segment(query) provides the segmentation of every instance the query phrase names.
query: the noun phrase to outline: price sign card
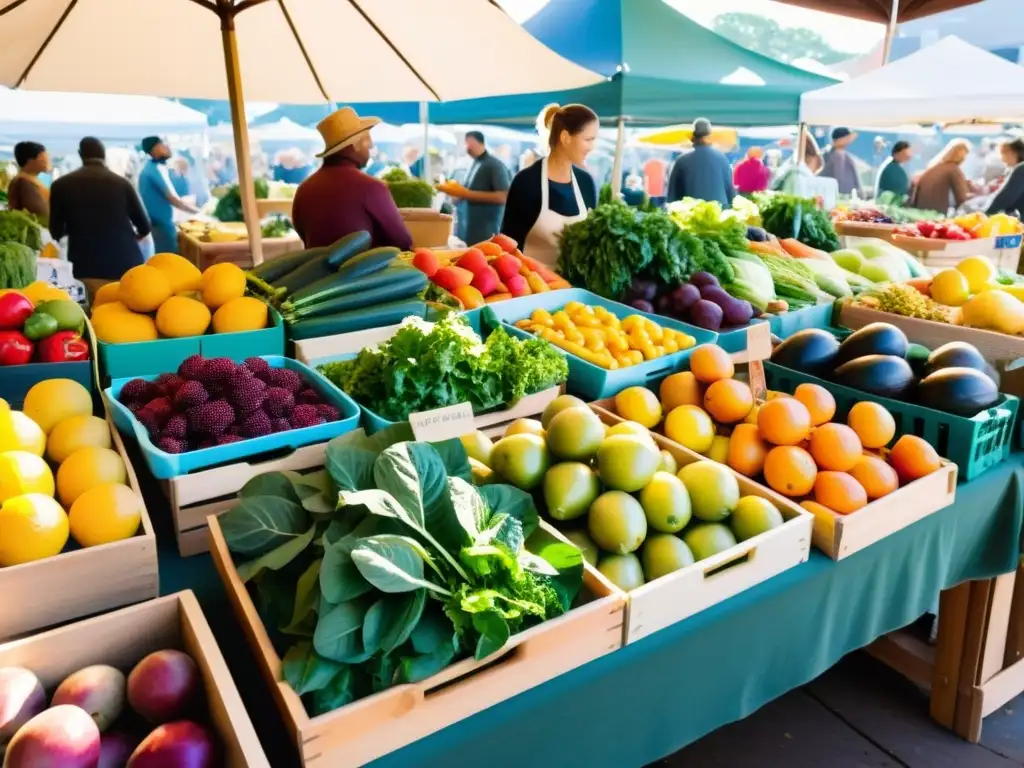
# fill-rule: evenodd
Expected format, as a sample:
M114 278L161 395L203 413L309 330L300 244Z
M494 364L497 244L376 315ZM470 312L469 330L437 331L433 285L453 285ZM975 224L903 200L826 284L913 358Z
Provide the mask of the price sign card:
M458 438L475 430L472 407L468 402L427 411L410 414L409 419L413 434L417 441L438 442L449 439Z
M770 358L772 353L771 333L770 324L767 322L758 322L748 327L747 334L747 361L760 361Z

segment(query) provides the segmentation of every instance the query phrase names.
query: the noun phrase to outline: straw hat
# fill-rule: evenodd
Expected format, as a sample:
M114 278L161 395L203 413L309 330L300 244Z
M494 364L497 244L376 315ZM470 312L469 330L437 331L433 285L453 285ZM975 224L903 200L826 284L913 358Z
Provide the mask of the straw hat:
M325 141L325 150L317 155L321 158L331 155L354 143L358 136L381 122L380 118L374 117L361 118L353 108L346 106L325 118L316 126Z

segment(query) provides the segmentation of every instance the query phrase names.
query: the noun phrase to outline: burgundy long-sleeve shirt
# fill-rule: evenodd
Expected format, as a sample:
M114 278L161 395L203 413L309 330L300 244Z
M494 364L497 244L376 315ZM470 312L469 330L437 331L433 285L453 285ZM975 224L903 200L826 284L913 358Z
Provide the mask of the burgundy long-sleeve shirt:
M340 164L324 165L299 185L293 201L292 217L293 225L307 248L326 246L351 233L362 230L371 233L372 247L391 246L404 250L410 249L412 242L410 234L385 184L363 172L353 164L344 160Z

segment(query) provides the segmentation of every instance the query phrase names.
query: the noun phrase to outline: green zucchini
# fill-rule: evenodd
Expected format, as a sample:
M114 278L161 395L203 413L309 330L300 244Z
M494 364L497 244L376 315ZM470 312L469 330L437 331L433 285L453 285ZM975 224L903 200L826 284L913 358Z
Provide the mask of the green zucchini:
M293 293L289 300L282 308L287 311L296 310L336 297L376 287L418 271L410 265L399 262L391 265L378 272L351 280L343 275L332 274L313 283Z
M348 279L355 279L382 270L394 261L400 253L399 249L391 247L382 247L366 251L348 260L338 271L339 275L343 275Z
M323 252L306 261L277 280L270 284L285 295L289 295L295 291L333 273L326 261L330 255L330 250L326 248Z
M250 275L267 283L273 283L310 259L329 250L327 247L319 247L285 254L279 257L266 261L248 271Z
M370 234L365 231L361 230L348 234L329 246L330 254L328 258L328 265L330 269L337 270L349 260L370 248L372 241Z
M426 317L426 303L416 300L400 300L363 308L309 319L291 324L288 328L289 337L294 340L300 340L353 332L396 324L410 316Z
M414 296L421 292L428 282L425 274L415 269L410 273L387 281L375 287L363 289L353 293L347 293L317 303L306 305L287 314L292 322L312 317L318 317L368 307Z

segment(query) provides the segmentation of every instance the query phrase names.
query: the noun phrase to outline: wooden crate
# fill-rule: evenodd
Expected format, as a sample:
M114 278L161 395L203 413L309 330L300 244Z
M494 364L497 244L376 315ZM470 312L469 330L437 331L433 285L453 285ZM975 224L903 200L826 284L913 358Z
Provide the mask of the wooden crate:
M897 225L893 224L852 221L835 221L834 227L837 234L844 239L848 237L865 238L877 238L892 243L895 229Z
M782 526L741 542L729 549L648 583L628 593L629 598L624 644L629 644L698 613L807 560L811 544L813 516L793 501L730 469L737 480L742 496L755 495L766 499L776 506L786 520ZM681 467L697 461L710 461L706 457L689 450L659 434L651 433L659 448L669 451ZM606 424L615 424L625 420L596 402L590 406Z
M232 262L245 269L253 267L251 249L248 240L221 243L203 242L184 232L178 232L179 253L198 267L201 271L214 264L224 262ZM281 238L262 238L263 256L265 262L291 252L303 250L303 241L296 236Z
M280 214L289 217L292 215L293 199L289 198L268 198L266 199L257 199L256 203L258 215L263 218L273 214Z
M35 673L46 690L52 690L69 675L90 665L105 664L117 667L126 673L147 655L158 650L173 648L187 652L196 663L203 681L210 722L223 749L224 765L230 768L270 768L268 762L222 655L194 594L190 591L184 591L0 645L0 667L21 666Z
M156 597L159 593L159 583L156 538L148 512L143 502L140 530L135 537L99 546L73 550L54 557L0 569L0 640L82 617ZM124 461L130 487L143 499L137 478L119 433L107 416L114 447Z
M938 471L911 483L880 499L873 501L861 509L845 516L826 509L814 510L813 544L832 558L838 561L952 504L955 498L957 478L957 465L943 460L943 465Z
M176 477L161 483L170 505L180 557L188 557L209 551L208 518L230 510L237 502L237 492L254 476L275 471L288 471L303 472L323 468L327 442L298 448L284 456L260 461L253 459L200 471Z
M279 709L297 745L303 765L307 768L346 768L363 765L619 648L622 644L625 598L587 565L584 574L584 589L593 599L569 613L513 636L501 652L483 661L463 659L422 683L399 685L320 716L309 718L299 697L281 678L281 661L254 606L250 594L239 579L216 518L209 519L213 558L229 597Z
M886 322L903 330L909 341L932 349L952 341L961 341L973 344L987 360L994 364L1024 357L1024 337L915 318L909 318L863 306L851 300L840 302L838 321L839 325L855 330L875 322Z

